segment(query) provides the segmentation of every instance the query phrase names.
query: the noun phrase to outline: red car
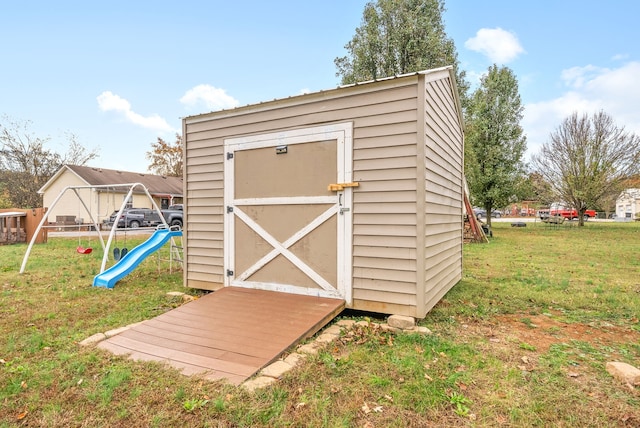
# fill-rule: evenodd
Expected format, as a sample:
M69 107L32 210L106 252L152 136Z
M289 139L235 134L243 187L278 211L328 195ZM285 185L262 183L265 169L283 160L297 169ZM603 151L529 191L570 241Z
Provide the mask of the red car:
M568 220L578 219L578 212L576 209L563 207L564 206L552 206L549 212L549 216L561 216ZM584 219L587 220L590 218L595 218L597 214L595 210L586 210L584 214Z

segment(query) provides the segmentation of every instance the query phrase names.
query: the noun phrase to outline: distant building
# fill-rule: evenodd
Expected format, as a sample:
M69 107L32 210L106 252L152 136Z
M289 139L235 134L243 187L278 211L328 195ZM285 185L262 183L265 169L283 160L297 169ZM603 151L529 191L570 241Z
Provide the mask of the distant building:
M65 165L53 175L38 192L43 195L43 206L48 209L64 189L69 186L101 186L140 183L144 185L160 209L183 201L183 182L182 177L168 177L156 175L122 171L93 167L70 165ZM96 187L92 189L78 189L79 194L94 218L99 223L120 208L129 190L128 187ZM72 191L66 191L53 209L48 212L48 223L58 223L73 224L77 222L82 223L90 223L89 216L79 199ZM152 204L142 189L136 189L127 203L127 207L144 208L152 208Z
M629 188L620 193L616 201L616 218L629 219L634 219L640 211L640 189L636 188Z

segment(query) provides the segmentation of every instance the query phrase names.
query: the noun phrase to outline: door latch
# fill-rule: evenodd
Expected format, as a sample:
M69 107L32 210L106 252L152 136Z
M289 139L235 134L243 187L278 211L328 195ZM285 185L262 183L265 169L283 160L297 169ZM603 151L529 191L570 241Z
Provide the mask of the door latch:
M337 183L329 184L328 186L328 190L331 191L335 191L335 192L344 190L344 188L349 187L359 187L359 182L351 182L349 183Z

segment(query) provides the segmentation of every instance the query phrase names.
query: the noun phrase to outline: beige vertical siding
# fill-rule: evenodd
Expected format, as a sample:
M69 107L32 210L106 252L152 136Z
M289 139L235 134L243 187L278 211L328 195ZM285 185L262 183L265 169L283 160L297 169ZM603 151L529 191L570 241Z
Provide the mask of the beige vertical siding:
M425 120L425 229L424 244L425 252L424 275L425 286L424 305L425 314L441 299L444 294L460 280L462 272L462 237L461 228L462 220L463 146L462 126L451 83L448 79L427 82L425 90L425 105L426 109Z
M429 102L445 104L423 107L424 96L418 92L423 74L344 88L220 112L186 118L183 124L185 139L185 202L188 215L186 238L186 284L191 287L214 289L221 287L224 279L223 252L223 173L224 163L223 142L226 138L349 121L353 123L353 179L361 184L354 190L353 219L353 308L388 313L425 316L417 310L426 306L424 300L440 294L441 289L448 289L460 275L461 223L461 134L449 82L441 79L430 83L427 90ZM426 275L429 286L427 293L418 293L417 285ZM418 236L418 224L422 224L427 216L424 236ZM426 203L418 204L417 196L424 197L426 188ZM419 121L425 121L425 113L429 127L418 126ZM423 129L429 142L425 148ZM426 252L426 261L417 258ZM438 151L456 151L452 155Z

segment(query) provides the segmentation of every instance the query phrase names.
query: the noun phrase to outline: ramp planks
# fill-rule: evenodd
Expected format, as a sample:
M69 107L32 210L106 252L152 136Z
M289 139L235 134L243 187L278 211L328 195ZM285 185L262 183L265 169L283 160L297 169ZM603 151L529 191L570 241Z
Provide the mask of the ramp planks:
M224 379L233 384L240 384L264 367L275 360L284 352L302 340L314 334L342 311L344 304L342 300L236 287L226 287L135 326L101 342L98 346L119 355L128 355L134 360L164 362L188 375L198 374L210 380Z

